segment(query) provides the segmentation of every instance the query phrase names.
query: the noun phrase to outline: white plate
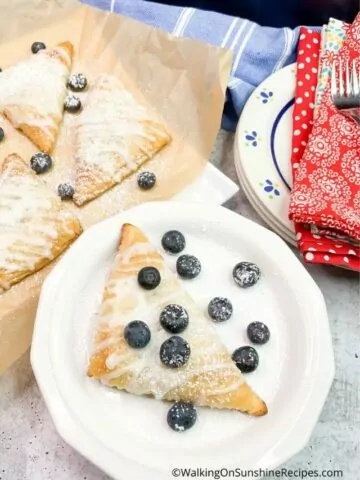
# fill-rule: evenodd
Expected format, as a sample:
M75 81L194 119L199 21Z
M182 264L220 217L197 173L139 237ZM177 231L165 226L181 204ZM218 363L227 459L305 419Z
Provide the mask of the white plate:
M198 202L221 205L238 192L239 188L236 184L213 165L208 163L202 174L195 181L173 197L173 200L179 201Z
M273 231L279 235L288 243L294 246L297 246L297 242L291 231L285 230L283 226L272 217L267 210L263 208L263 204L261 204L248 185L246 180L243 176L238 164L235 165L239 180L241 184L242 188L250 203L256 212L262 219L271 229Z
M269 77L255 90L246 104L240 118L236 134L234 150L235 164L242 169L244 176L254 195L263 206L263 210L280 223L285 230L295 235L293 225L288 218L288 207L292 183L291 164L292 114L294 101L296 66L292 64L280 70Z
M222 207L174 202L154 202L137 207L96 225L81 235L48 276L42 290L31 349L31 361L37 381L59 433L69 444L115 479L130 480L151 478L171 480L173 468L275 468L305 446L321 411L334 376L334 364L330 333L324 300L318 287L291 251L279 237L260 226ZM263 320L271 329L271 342L259 348L260 364L256 372L247 376L248 381L268 403L269 413L265 417L253 418L237 412L200 409L197 424L185 434L174 433L166 426L166 413L169 406L163 402L110 390L85 375L93 324L91 319L97 311L109 266L115 252L121 226L125 222L131 222L144 230L158 247L162 234L172 227L181 230L187 237L187 252L197 255L201 260L203 267L200 277L183 284L204 309L214 295L224 295L232 300L235 316L225 324L218 325L218 331L230 351L246 343L245 328L250 321ZM254 288L242 290L232 280L232 267L240 260L254 261L262 269L262 279ZM170 267L174 268L176 258L167 256Z
M258 214L264 221L273 231L281 236L284 240L293 245L296 246L297 244L293 230L288 229L275 217L267 210L253 191L246 178L239 162L235 163L235 167L240 184L250 203Z
M291 228L289 228L281 221L275 216L271 212L261 200L258 195L254 190L251 184L246 177L245 173L240 162L235 162L235 167L239 181L242 187L244 186L247 191L251 192L251 196L255 199L259 205L260 209L271 218L273 223L277 225L278 227L284 231L286 231L288 236L292 236L295 239L293 226L291 224ZM272 200L277 195L270 192L271 198L268 199ZM271 186L267 183L261 187L263 188L266 186ZM264 192L264 194L269 194L269 192ZM273 186L276 188L276 185ZM235 149L237 148L235 145Z

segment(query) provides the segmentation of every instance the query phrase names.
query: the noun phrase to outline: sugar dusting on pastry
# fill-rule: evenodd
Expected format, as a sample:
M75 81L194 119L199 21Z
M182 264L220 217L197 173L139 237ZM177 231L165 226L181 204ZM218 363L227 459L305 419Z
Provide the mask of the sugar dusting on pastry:
M167 266L163 258L157 251L135 227L129 226L131 230L129 245L122 245L116 256L104 293L97 323L95 339L89 366L88 374L100 380L106 385L116 387L137 395L150 395L158 399L191 401L197 404L218 408L241 408L232 403L233 396L238 394L242 401L248 394L252 400L242 410L258 410L259 414L265 414L266 406L247 386L225 347L221 342L215 329L195 302L182 287L178 278ZM159 353L164 342L169 339L169 335L159 322L160 313L169 304L183 305L189 316L189 324L181 333L181 337L190 345L191 351L186 363L178 368L169 368L165 366ZM151 341L143 348L139 350L130 348L124 339L124 327L135 319L142 319L151 330ZM155 290L147 290L139 287L137 280L138 270L146 266L153 266L160 270L161 282ZM244 395L238 392L243 388L247 389Z
M106 358L106 365L111 371L102 378L104 383L111 385L113 380L129 371L133 376L132 380L125 386L127 391L140 395L149 393L160 399L165 397L168 392L175 389L189 388L188 384L191 377L221 370L223 379L234 376L237 382L226 383L225 389L230 392L241 384L233 364L229 358L228 362L219 361L224 352L218 344L217 335L196 305L181 288L175 277L164 264L161 270L162 282L158 289L151 292L138 288L136 277L115 279L108 284L109 299L104 301L100 313L100 322L105 330L114 329L124 326L135 318L146 318L147 323L151 329L152 337L151 343L139 354L130 350L119 353L116 350ZM165 306L176 302L184 306L189 313L190 320L188 328L180 335L190 342L192 346L192 352L186 369L179 369L175 371L164 368L159 358L160 347L164 341L168 339L169 335L161 326L159 322L159 314ZM125 251L118 257L118 262L125 263L123 258L131 258L134 252L144 252L144 246L134 244L132 252ZM105 341L97 346L97 350L112 346L119 340L116 336ZM134 298L134 306L127 311L121 311L123 302L129 302L129 298ZM201 386L195 382L192 387L196 389ZM216 391L220 393L222 389L219 385ZM128 362L132 357L132 363ZM113 295L117 297L115 301Z
M145 106L141 105L116 77L109 75L100 75L90 88L86 104L78 119L75 136L76 162L76 187L75 202L82 203L88 199L94 198L115 184L120 182L132 172L138 169L143 163L151 158L165 145L170 141L169 135L161 124L152 118ZM99 181L100 176L104 176L104 182L100 186Z
M32 273L40 261L46 259L50 261L54 259L54 246L58 247L61 240L60 235L76 238L76 234L71 229L74 213L62 208L60 199L54 194L28 169L17 156L12 155L14 164L18 163L19 167L26 170L18 173L15 169L5 169L0 175L0 280L5 279L5 284L0 286L4 290L10 287L6 285L6 278L14 272L21 272L26 271Z
M17 128L23 125L40 128L53 142L57 126L62 119L64 99L66 95L66 84L69 73L69 67L71 63L71 58L65 48L57 47L51 51L42 50L26 59L3 71L0 78L0 110L4 111L13 124Z

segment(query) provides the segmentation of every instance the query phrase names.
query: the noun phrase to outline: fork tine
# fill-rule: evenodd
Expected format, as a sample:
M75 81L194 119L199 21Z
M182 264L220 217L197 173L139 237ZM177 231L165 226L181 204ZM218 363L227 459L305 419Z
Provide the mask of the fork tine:
M351 81L352 87L352 93L355 97L356 96L360 95L360 85L359 87L360 81L360 74L359 76L359 80L358 78L356 69L355 60L353 60L352 65Z
M353 91L352 86L350 82L349 62L347 61L346 60L345 71L345 94L346 96L350 96L353 94L352 89Z
M334 61L332 66L331 77L331 93L332 97L335 97L337 94L337 90L336 71L336 62Z
M342 61L340 58L339 63L339 94L340 96L344 96L344 91L343 74L343 70Z

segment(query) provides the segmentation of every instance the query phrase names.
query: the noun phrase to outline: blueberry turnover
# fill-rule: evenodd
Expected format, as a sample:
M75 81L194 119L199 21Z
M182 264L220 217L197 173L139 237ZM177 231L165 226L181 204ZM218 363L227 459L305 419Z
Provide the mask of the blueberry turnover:
M163 235L161 242L163 249L167 252L171 254L177 254L181 252L185 249L186 243L184 235L180 232L176 230L170 230Z
M81 102L80 98L74 95L68 95L65 100L64 103L64 108L67 112L71 113L75 113L79 111L81 108Z
M158 118L144 105L137 100L119 78L113 75L102 74L92 84L86 100L86 106L81 113L81 118L76 130L77 135L76 150L76 168L74 202L78 207L96 198L104 192L119 184L150 160L171 141L171 136ZM96 174L88 175L89 171L94 172L94 159L96 159ZM96 142L88 142L93 136L96 131ZM101 167L106 164L106 169Z
M35 54L42 50L46 49L46 45L42 42L34 42L31 46L31 50L33 54Z
M233 277L236 284L243 288L248 288L253 286L259 281L261 274L259 267L255 264L250 262L240 262L234 267L233 272Z
M50 155L46 153L42 152L40 152L33 155L30 160L30 165L33 170L38 174L42 174L46 172L51 168L52 164L52 159Z
M210 302L208 306L208 313L212 320L217 323L226 321L230 318L233 312L233 308L231 302L227 298L221 297L214 297Z
M190 346L186 340L179 336L176 335L172 336L163 343L160 348L160 359L162 363L166 366L170 368L176 368L183 367L188 361L190 357Z
M191 255L184 254L179 257L176 263L176 268L178 275L184 279L193 279L199 275L201 271L201 264L199 260L195 256Z
M180 305L170 304L165 307L162 311L160 315L160 323L163 328L170 333L175 334L181 333L185 330L188 325L189 321L189 317L187 312L185 308Z
M8 119L15 128L19 130L32 141L39 150L46 153L50 153L55 145L57 134L63 118L64 109L63 105L66 94L66 85L71 65L74 48L70 42L64 41L53 48L39 51L37 47L33 47L38 53L34 55L30 53L29 57L7 68L0 76L0 99L1 111L5 111Z
M260 322L253 322L248 325L247 330L247 335L249 339L252 343L261 345L265 344L269 341L270 337L270 333L269 329L264 323Z
M253 415L265 415L267 411L266 405L250 387L237 367L217 331L208 319L203 310L188 293L176 274L167 266L164 258L139 227L129 224L122 225L117 252L114 257L102 297L102 303L95 327L95 339L90 356L87 373L91 377L110 387L126 391L133 395L144 395L171 402L191 403L195 407L200 406L241 411ZM134 351L119 334L128 324L129 320L141 320L151 327L151 338L148 346ZM139 269L147 267L150 261L161 273L161 287L148 292L136 285ZM170 423L184 429L193 422L188 416L190 406L182 409L186 413L172 412ZM186 316L182 306L189 316L189 323L181 333L172 335L172 331L185 327ZM162 313L163 321L158 321Z
M69 77L67 85L69 89L70 89L75 92L78 92L83 90L87 87L87 83L88 85L87 79L84 74L80 73L76 73L78 74L73 74Z
M138 176L137 177L137 181L139 188L143 190L147 190L152 189L155 185L156 181L156 177L155 174L149 171L143 171L145 172L140 172Z
M58 186L58 194L61 198L63 200L72 199L73 196L75 192L73 186L67 183L63 183Z
M138 349L146 347L150 341L151 337L151 333L149 328L145 322L141 321L133 321L126 325L124 332L124 337L129 346L135 349Z
M152 290L156 288L160 283L161 281L161 277L160 273L158 269L154 267L144 267L139 271L138 276L138 282L141 287L147 290Z
M169 409L167 416L167 423L171 429L178 432L182 432L187 430L194 426L196 422L197 418L197 412L195 408L192 403L181 402L177 402Z
M237 349L233 352L232 358L236 365L242 373L248 373L253 372L257 368L259 363L259 359L257 351L253 347L249 346L245 346Z
M82 230L80 223L75 214L67 205L63 205L53 189L47 187L24 160L16 154L12 154L5 157L0 168L0 295L14 285L47 266L67 249L70 245L80 234Z
M5 134L4 130L0 127L0 142L2 142L4 140Z

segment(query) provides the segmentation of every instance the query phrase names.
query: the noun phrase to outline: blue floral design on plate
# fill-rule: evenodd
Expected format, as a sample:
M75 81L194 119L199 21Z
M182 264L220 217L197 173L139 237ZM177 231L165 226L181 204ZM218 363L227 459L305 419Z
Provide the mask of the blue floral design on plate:
M280 196L280 192L278 188L280 186L276 183L273 183L271 180L267 179L266 179L264 183L262 181L260 184L264 191L270 195L267 196L271 199L275 198L273 197L276 196Z
M246 146L251 146L256 147L261 140L256 131L250 131L252 132L245 131L245 134Z
M334 25L330 23L327 29L328 33L333 33L340 37L344 39L346 37L345 32L344 32L342 27L335 25Z
M330 50L337 51L340 49L340 45L336 43L330 41L328 44L328 47Z
M261 91L258 97L262 102L264 104L266 104L272 100L274 94L273 93L273 92L266 89L262 90L264 91Z

